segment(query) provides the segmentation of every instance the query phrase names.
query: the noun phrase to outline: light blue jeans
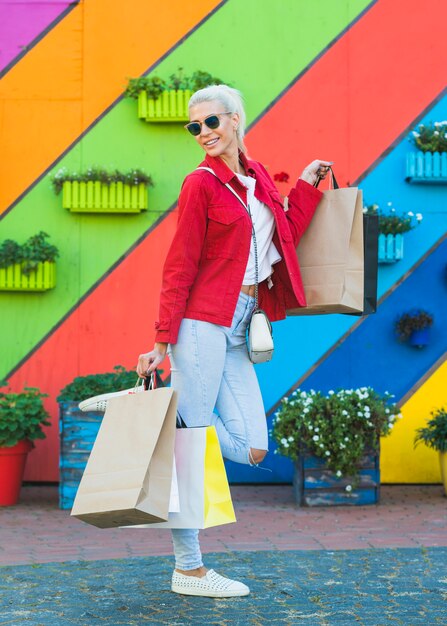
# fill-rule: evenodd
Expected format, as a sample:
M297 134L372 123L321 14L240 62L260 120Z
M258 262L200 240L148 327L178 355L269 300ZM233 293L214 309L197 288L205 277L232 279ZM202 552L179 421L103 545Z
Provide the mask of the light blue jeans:
M250 464L249 454L250 448L268 451L268 434L264 407L258 382L253 365L249 359L246 344L246 330L255 302L253 298L241 292L237 304L231 328L193 319L182 319L177 343L167 347L171 365L171 385L178 393L180 414L188 427L215 425L224 457L239 463ZM173 529L172 533L175 557L175 568L183 570L190 570L203 566L198 536L199 531L192 529Z

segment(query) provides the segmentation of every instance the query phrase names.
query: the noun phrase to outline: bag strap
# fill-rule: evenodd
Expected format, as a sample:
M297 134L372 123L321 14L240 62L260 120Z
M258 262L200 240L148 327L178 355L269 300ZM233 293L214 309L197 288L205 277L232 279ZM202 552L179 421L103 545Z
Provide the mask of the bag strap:
M166 386L157 369L148 376L144 377L144 390L153 390L158 387L162 388ZM176 421L176 428L188 428L184 421L179 412L177 410Z
M244 207L248 213L250 217L252 225L252 235L254 247L255 265L255 305L254 310L258 310L258 285L259 283L258 278L259 274L258 261L257 242L253 219L249 204L246 204L236 191L227 183L222 183L230 190ZM217 175L211 168L202 166L195 169L199 170L204 170L209 172L217 178L219 177Z
M328 166L330 170L331 174L333 189L339 189L339 186L336 179L331 166ZM322 179L320 175L317 175L317 178L313 185L313 186L317 188L321 180Z

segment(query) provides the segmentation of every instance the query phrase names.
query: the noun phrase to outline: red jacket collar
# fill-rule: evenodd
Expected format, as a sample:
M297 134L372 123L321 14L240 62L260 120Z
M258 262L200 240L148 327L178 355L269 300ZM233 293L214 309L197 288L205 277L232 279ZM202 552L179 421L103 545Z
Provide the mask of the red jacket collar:
M224 185L234 178L239 182L235 174L220 157L213 157L209 155L206 155L205 160L201 164L211 168ZM255 177L255 171L250 167L249 162L244 153L239 149L239 158L244 168L248 175Z

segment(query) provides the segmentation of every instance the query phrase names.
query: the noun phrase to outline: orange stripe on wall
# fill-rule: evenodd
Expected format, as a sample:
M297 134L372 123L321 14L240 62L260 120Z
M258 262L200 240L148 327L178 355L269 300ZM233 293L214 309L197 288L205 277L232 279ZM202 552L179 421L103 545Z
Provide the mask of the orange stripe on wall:
M0 123L2 147L2 165L0 177L0 213L4 211L24 190L56 160L60 155L124 90L128 77L141 75L219 4L219 0L204 0L186 3L181 0L172 0L154 3L154 13L147 9L148 0L134 0L130 4L116 0L93 0L79 5L38 43L0 82Z

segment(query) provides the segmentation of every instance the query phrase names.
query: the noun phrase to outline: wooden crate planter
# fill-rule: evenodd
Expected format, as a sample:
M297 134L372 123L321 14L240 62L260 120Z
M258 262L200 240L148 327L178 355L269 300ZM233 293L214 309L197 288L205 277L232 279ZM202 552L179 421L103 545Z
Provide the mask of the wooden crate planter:
M138 117L148 122L189 122L188 109L188 103L192 94L190 90L166 90L156 99L150 98L145 91L140 91L138 99Z
M67 401L59 403L60 413L60 457L59 508L64 509L71 509L84 470L95 440L104 415L102 412L83 412L79 410L77 402Z
M325 461L304 451L296 462L293 484L295 497L298 506L310 506L363 505L379 503L380 493L380 481L379 452L368 450L358 465L359 473L359 485L350 492L345 489L347 485L352 485L352 478L345 477L337 478L333 472L328 469Z
M148 209L147 184L132 185L119 182L109 184L105 184L98 181L79 182L77 181L64 181L62 188L62 199L63 207L71 212L86 213L138 213Z
M411 183L432 184L447 184L447 153L414 151L407 154L406 171L406 180Z
M402 234L395 234L397 235L390 234L388 235L380 234L378 242L378 262L381 264L395 263L403 258L404 249L403 246L404 242Z
M40 292L52 289L56 284L56 262L48 261L38 263L37 268L28 274L24 274L20 263L11 265L5 268L0 268L0 291L13 291Z

